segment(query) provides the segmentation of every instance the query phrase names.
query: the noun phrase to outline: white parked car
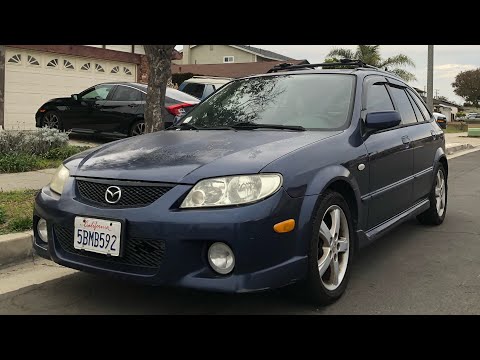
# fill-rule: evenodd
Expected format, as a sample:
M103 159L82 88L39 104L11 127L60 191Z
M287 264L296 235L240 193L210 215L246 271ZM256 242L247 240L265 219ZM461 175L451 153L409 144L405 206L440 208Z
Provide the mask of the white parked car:
M447 123L447 117L441 113L433 112L433 116L435 117L437 123L441 128L446 129Z
M186 80L180 85L178 90L182 91L191 95L201 100L205 98L225 84L233 80L232 78L222 77L195 76L191 78Z

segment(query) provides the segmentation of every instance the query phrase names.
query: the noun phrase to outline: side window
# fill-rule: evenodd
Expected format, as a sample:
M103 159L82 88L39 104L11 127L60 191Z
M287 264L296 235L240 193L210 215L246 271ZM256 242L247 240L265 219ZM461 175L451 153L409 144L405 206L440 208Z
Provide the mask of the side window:
M111 90L113 89L114 85L99 85L92 89L86 90L88 91L83 94L81 94L81 99L88 100L106 100L107 97Z
M213 93L215 90L213 85L205 85L205 88L204 97L206 97Z
M418 122L422 122L426 120L425 119L422 114L417 104L412 97L408 91L407 94L413 108Z
M424 117L427 121L431 119L431 115L427 108L418 96L418 95L414 93L409 89L407 89L407 91L415 101L418 106Z
M378 83L380 84L373 84L367 88L367 96L366 107L368 112L372 112L389 111L394 110L393 104L387 91L384 84Z
M404 89L390 86L390 91L393 97L395 103L398 108L397 110L399 111L402 119L402 124L409 124L417 122L415 114L411 104Z
M114 101L141 101L141 92L135 89L133 89L129 87L119 85L116 90L111 100Z
M204 89L204 85L203 84L193 83L187 83L183 89L182 90L182 91L200 99L202 98Z

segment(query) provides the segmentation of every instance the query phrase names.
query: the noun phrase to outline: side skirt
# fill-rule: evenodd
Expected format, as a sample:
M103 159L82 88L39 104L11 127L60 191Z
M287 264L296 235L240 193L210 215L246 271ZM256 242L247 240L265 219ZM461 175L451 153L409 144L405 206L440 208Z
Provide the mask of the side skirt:
M427 210L430 206L430 202L429 199L425 199L415 204L415 205L390 219L382 223L371 229L366 232L362 230L358 230L357 233L360 248L364 247L381 237L394 228L404 222Z

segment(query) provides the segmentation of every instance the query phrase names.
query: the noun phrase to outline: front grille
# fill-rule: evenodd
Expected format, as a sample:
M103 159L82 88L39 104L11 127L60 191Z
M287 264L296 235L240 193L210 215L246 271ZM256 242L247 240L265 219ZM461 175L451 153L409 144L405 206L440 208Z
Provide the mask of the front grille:
M149 205L158 199L171 189L174 186L162 185L151 185L147 186L143 185L123 185L122 182L115 182L115 184L110 184L77 179L76 181L79 198L84 201L105 207L115 208L128 207L141 207ZM118 186L121 190L121 198L117 203L113 204L108 203L105 199L106 189L112 185Z
M152 268L158 268L163 261L165 254L165 241L161 240L130 237L122 239L123 252L121 256L117 257L100 254L74 248L74 232L73 228L68 228L63 226L55 225L54 230L56 238L62 249L68 253L113 263L120 264Z

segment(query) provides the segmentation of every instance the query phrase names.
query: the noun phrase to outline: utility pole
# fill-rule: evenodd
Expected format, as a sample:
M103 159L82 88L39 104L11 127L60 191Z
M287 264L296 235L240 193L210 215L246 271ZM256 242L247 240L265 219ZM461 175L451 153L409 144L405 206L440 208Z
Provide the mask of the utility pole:
M428 45L428 55L427 76L427 105L430 111L433 112L433 73L434 51L434 45Z

